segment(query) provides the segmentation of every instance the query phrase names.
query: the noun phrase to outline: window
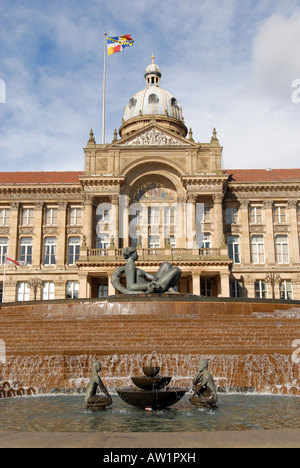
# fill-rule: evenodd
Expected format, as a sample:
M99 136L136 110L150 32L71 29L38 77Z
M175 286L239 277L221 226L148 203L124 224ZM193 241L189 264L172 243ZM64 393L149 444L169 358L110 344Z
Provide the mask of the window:
M202 249L207 249L211 248L211 234L209 233L204 233L204 235L200 236L199 244L199 248Z
M176 237L173 235L170 236L165 238L165 247L171 247L173 249L177 248L176 247Z
M293 298L293 289L292 282L289 280L283 280L280 284L280 298L284 300L292 300Z
M45 225L48 226L53 226L58 224L58 210L55 208L47 208L45 214Z
M54 300L55 296L55 286L53 282L45 282L44 281L43 286L42 300Z
M3 282L0 282L0 303L4 302L3 301Z
M170 226L174 226L175 222L175 208L171 208L169 207L165 209L165 225Z
M18 282L17 285L17 301L21 302L25 301L29 301L30 297L30 290L27 282Z
M68 265L74 265L77 260L79 259L80 253L81 241L80 237L70 237L68 241Z
M32 238L21 238L20 243L20 252L19 257L20 261L23 261L30 265L32 264L32 247L33 243Z
M243 283L242 281L234 280L235 281L230 281L230 297L235 298L243 297Z
M237 207L226 207L225 213L226 217L226 224L237 224L239 220L239 212Z
M200 287L201 285L201 296L210 297L212 296L212 281L207 279L202 279L201 282Z
M257 236L252 236L251 239L251 245L252 263L257 264L264 264L265 262L265 253L264 242L264 238L261 234Z
M268 298L268 286L266 282L262 280L259 280L255 281L255 298L266 299Z
M280 264L285 263L290 263L289 252L288 236L286 235L279 235L275 237L275 244L276 258L276 262Z
M230 259L234 260L233 261L233 263L237 264L241 263L240 248L240 240L239 236L228 236L227 238L228 250Z
M160 238L156 236L152 236L148 238L148 248L153 249L161 248L160 247Z
M8 209L0 209L0 226L9 226L10 222L10 210Z
M96 247L98 249L109 249L110 245L109 234L100 234L97 240Z
M158 226L160 223L160 213L159 208L155 208L148 208L148 224Z
M69 299L78 299L79 295L79 282L74 281L70 281L67 283L66 290L66 298Z
M207 222L211 221L211 206L206 204L204 206L204 221Z
M81 225L82 223L82 212L81 208L71 208L69 212L69 225Z
M56 259L57 243L57 239L53 237L47 237L49 238L45 238L44 253L44 265L56 265Z
M108 279L102 279L104 280L100 280L100 282L98 286L98 298L108 297Z
M253 224L259 224L263 223L263 210L261 206L254 206L250 207L250 223Z
M21 215L21 225L24 226L30 226L34 224L34 210L32 209L23 208Z
M297 218L299 224L300 222L300 207L298 204L297 209Z
M285 206L275 206L274 209L274 223L286 223L287 221L287 211Z
M8 238L0 238L0 265L4 265L8 248Z
M110 210L107 208L102 207L98 207L97 212L97 223L109 223L110 217Z

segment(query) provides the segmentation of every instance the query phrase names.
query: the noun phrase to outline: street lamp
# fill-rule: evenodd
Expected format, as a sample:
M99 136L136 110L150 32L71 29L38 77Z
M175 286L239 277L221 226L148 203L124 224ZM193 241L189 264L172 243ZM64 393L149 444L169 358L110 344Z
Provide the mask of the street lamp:
M36 301L37 290L39 289L42 290L43 288L43 283L41 279L36 277L32 278L31 278L28 283L28 287L33 290L34 294L34 301Z
M272 289L272 299L275 299L275 285L281 283L281 278L279 274L280 273L267 273L265 279L266 283L271 285Z

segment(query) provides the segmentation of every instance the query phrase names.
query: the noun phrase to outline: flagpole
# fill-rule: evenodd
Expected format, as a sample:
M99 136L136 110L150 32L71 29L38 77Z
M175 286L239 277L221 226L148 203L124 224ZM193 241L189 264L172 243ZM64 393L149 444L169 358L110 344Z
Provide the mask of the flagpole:
M105 111L106 91L106 65L107 45L107 38L106 40L107 33L105 33L104 48L104 62L103 81L103 103L102 122L102 144L105 144Z

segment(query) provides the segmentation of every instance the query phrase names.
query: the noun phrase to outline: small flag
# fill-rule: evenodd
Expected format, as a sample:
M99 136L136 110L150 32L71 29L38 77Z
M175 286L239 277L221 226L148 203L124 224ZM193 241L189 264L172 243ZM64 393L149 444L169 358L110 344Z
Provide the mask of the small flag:
M109 56L115 53L120 52L126 47L130 47L133 45L134 41L131 36L132 35L122 35L124 36L111 37L107 37L107 44L108 54Z
M18 266L26 266L27 264L27 262L23 261L17 261L12 259L8 257L6 257L6 261L7 265L9 263L13 263L17 265Z

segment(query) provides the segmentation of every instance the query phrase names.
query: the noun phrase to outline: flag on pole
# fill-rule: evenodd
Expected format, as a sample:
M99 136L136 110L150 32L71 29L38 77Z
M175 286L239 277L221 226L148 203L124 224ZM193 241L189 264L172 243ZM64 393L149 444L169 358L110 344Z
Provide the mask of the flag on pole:
M112 37L108 37L106 38L107 42L107 46L108 54L109 56L115 53L120 52L126 47L130 47L133 45L134 41L131 36L132 35L121 35L123 36Z
M8 257L6 257L6 264L14 263L15 264L18 266L26 266L27 264L27 262L23 261L17 261Z

